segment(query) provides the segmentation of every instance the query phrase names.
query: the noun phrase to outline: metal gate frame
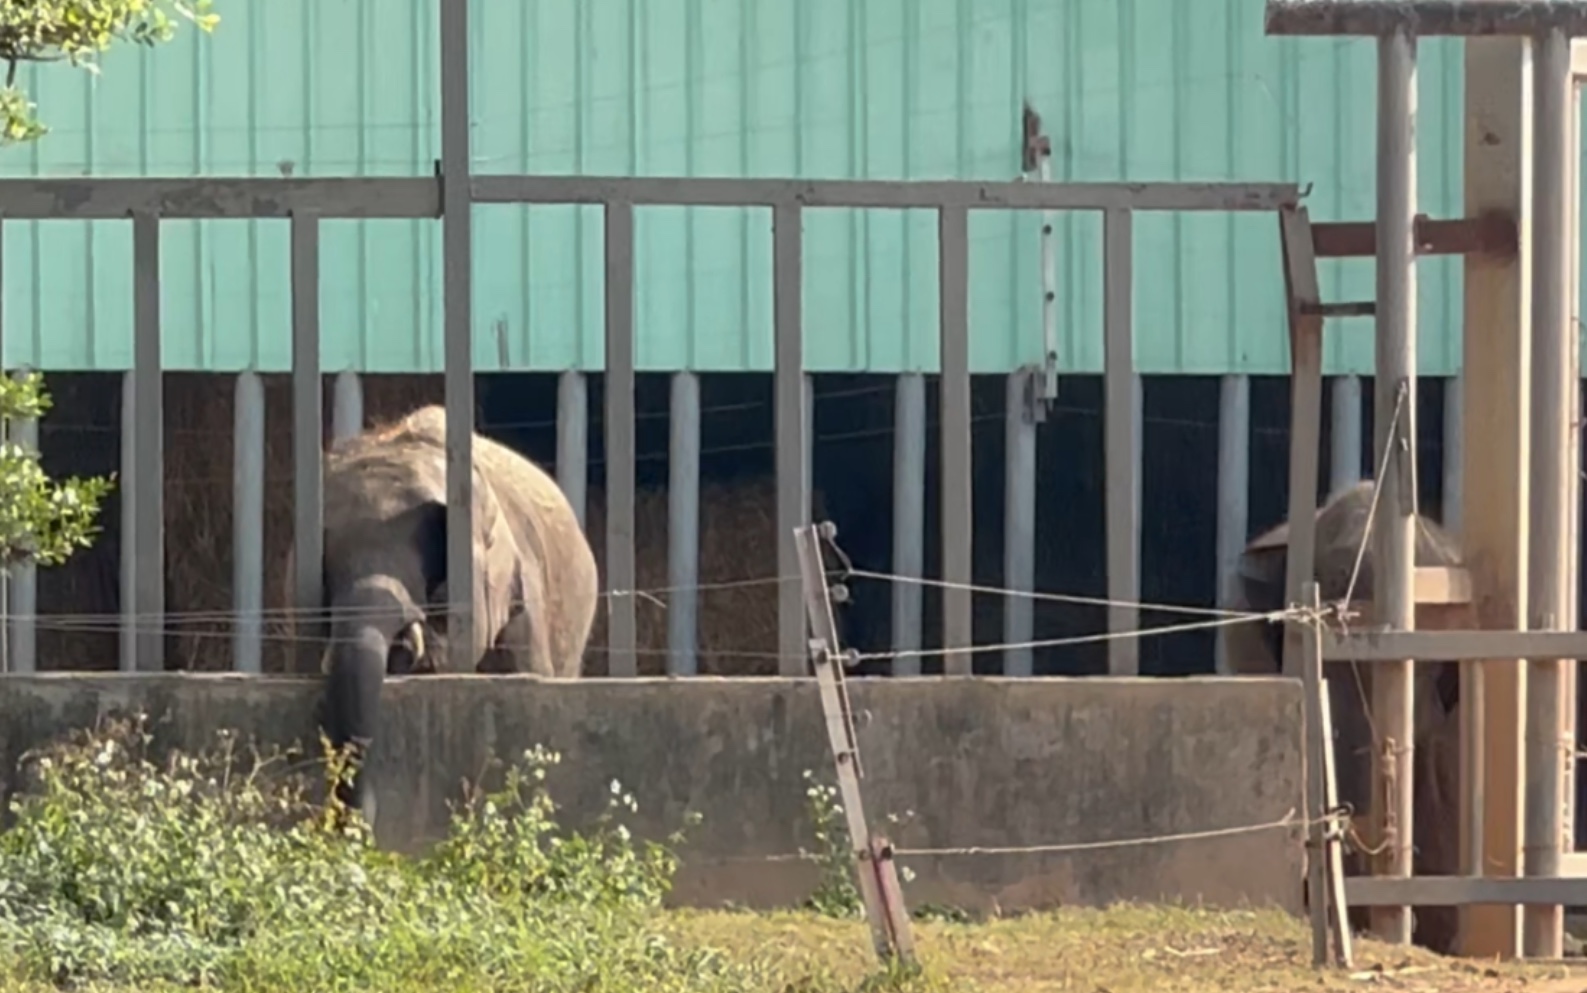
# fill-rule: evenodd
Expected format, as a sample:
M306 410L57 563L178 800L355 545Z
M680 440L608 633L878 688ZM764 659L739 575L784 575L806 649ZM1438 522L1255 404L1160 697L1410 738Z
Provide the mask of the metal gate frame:
M0 179L0 220L131 220L134 234L134 363L125 414L132 423L132 456L125 459L121 628L123 670L161 671L163 667L164 557L161 331L159 276L160 221L167 219L287 219L291 224L295 607L315 608L320 599L323 516L318 222L329 219L442 219L443 223L444 370L447 429L448 560L451 645L472 645L472 472L473 413L471 228L475 204L601 204L605 214L605 436L608 465L605 582L610 596L610 675L631 677L635 672L633 210L642 206L770 207L773 220L776 450L780 673L803 676L807 665L806 623L793 529L809 521L810 464L802 321L802 218L807 208L932 209L938 212L941 365L940 384L942 581L945 673L971 675L971 420L968 308L968 215L971 210L1092 210L1104 213L1105 428L1109 631L1123 633L1139 626L1139 470L1133 455L1139 428L1133 385L1133 211L1277 211L1300 203L1295 183L1075 183L472 175L469 136L468 0L440 0L441 156L436 177ZM1138 674L1136 640L1116 639L1109 647L1110 675Z
M1392 760L1374 749L1373 818L1390 842L1371 876L1350 878L1345 888L1349 903L1372 907L1374 929L1384 940L1410 942L1412 906L1443 905L1465 908L1468 943L1475 927L1469 911L1478 905L1524 906L1524 953L1547 957L1561 954L1562 907L1587 903L1587 861L1561 852L1573 798L1564 791L1563 698L1575 688L1561 660L1587 659L1587 633L1563 630L1574 610L1562 605L1575 588L1573 455L1568 444L1580 377L1573 316L1575 247L1576 87L1587 70L1572 53L1572 42L1587 35L1587 3L1580 0L1266 0L1266 35L1374 37L1378 47L1378 179L1375 245L1349 254L1377 257L1375 410L1382 514L1375 529L1373 632L1326 637L1323 661L1375 664L1372 712L1385 740L1395 744ZM1426 36L1483 37L1500 35L1528 39L1532 91L1527 102L1533 135L1530 197L1507 222L1530 236L1519 248L1530 252L1530 284L1521 290L1531 307L1531 379L1519 392L1529 417L1529 459L1521 471L1531 488L1529 546L1522 551L1532 598L1522 630L1415 631L1414 453L1416 260L1436 238L1415 213L1417 39ZM1413 670L1417 662L1462 661L1462 775L1483 784L1482 742L1488 733L1480 672L1492 666L1526 666L1524 875L1492 876L1483 845L1485 812L1480 785L1470 787L1471 808L1461 812L1469 837L1462 875L1417 877L1413 870ZM1322 319L1352 306L1322 304L1316 297L1312 233L1302 213L1285 233L1286 254L1302 273L1290 286L1295 348L1288 599L1297 599L1312 555L1314 502L1302 482L1315 492ZM1285 653L1285 671L1294 670L1300 630L1292 624ZM1482 218L1449 223L1480 236ZM1455 247L1458 254L1489 248L1477 238ZM1468 312L1465 341L1480 333ZM1402 400L1407 418L1386 416Z

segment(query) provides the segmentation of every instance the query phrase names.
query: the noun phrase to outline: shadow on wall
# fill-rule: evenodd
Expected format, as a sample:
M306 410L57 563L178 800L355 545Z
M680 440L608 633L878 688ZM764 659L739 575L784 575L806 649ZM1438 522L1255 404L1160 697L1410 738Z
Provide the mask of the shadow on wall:
M179 616L231 608L231 477L233 376L166 374L166 513L170 668L221 670L231 667L230 625L224 619ZM1143 391L1142 600L1207 607L1214 603L1218 384L1217 377L1147 377ZM772 577L776 571L772 380L768 374L702 375L701 583ZM894 379L877 375L820 375L815 378L814 516L837 522L840 544L860 568L891 571ZM1058 398L1038 431L1036 588L1045 592L1094 597L1106 596L1100 376L1063 377ZM40 666L51 669L111 669L117 664L120 502L111 496L96 547L39 576L41 614L98 615L91 619L40 621ZM46 466L52 473L108 473L119 467L120 405L118 374L54 374L47 381L57 403L40 431ZM667 586L668 375L638 376L637 557L641 590ZM701 593L700 671L717 674L766 674L776 669L776 593L768 586ZM1004 379L978 375L973 382L974 582L1003 586ZM483 430L551 468L555 461L556 376L542 373L478 376L477 419ZM1253 535L1282 519L1287 501L1288 383L1279 376L1252 379L1250 527ZM284 607L292 477L288 376L266 375L266 608ZM856 578L841 618L845 642L865 652L885 652L891 644L891 584ZM1211 672L1214 634L1204 629L1143 639L1142 672L1169 676ZM388 419L443 396L441 376L365 376L366 420ZM1420 483L1428 505L1440 505L1442 384L1424 380L1419 391ZM590 376L588 527L599 557L603 547L604 399L600 375ZM935 378L927 377L926 576L940 575L938 428ZM1105 610L1094 606L1038 601L1034 614L1036 639L1070 638L1105 631ZM1105 643L1040 648L1033 659L1038 674L1086 674L1106 671ZM642 673L664 672L666 604L660 595L638 603ZM974 595L976 643L1002 641L1003 597ZM266 670L286 670L289 644L280 625L266 625ZM924 588L925 648L940 646L940 590ZM588 671L605 672L605 611L598 616ZM1001 654L986 651L974 658L977 673L1001 672ZM1184 614L1145 610L1144 627L1184 622ZM1370 410L1363 418L1363 474L1371 474ZM940 661L927 657L922 670L940 673ZM862 671L884 673L888 664L876 661Z

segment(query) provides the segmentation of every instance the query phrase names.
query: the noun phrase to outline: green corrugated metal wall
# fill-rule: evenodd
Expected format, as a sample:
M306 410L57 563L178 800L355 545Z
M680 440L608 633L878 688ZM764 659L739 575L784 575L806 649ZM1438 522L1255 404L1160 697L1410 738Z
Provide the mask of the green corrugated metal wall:
M474 153L477 172L1007 179L1018 174L1020 105L1027 97L1044 117L1058 179L1296 180L1313 183L1313 219L1372 217L1375 60L1372 42L1264 38L1260 0L473 0ZM429 175L437 152L436 0L222 0L223 25L212 38L110 57L99 81L62 66L35 67L28 78L54 131L35 148L0 151L0 172L11 175ZM1145 214L1137 228L1137 360L1145 373L1282 372L1287 364L1273 218ZM644 369L767 370L772 362L769 216L767 211L643 209L637 219L638 362ZM935 226L930 213L811 211L806 234L807 363L816 371L936 368ZM603 358L599 208L488 208L476 211L476 362L481 370L598 368ZM126 369L131 359L130 229L118 222L9 223L5 237L5 361L61 369ZM285 222L170 222L164 228L165 363L172 369L288 368L288 248ZM440 369L439 244L434 222L378 221L323 224L325 368L427 372ZM972 220L972 368L990 373L1041 358L1037 217L978 213ZM1421 46L1421 209L1450 216L1459 205L1461 70L1458 42L1428 41ZM1100 219L1069 214L1057 224L1063 369L1095 372L1101 365ZM1428 260L1420 265L1421 369L1449 373L1458 361L1458 271L1449 260ZM1330 370L1370 370L1368 324L1357 319L1331 338ZM1371 260L1325 265L1324 294L1336 299L1371 295Z

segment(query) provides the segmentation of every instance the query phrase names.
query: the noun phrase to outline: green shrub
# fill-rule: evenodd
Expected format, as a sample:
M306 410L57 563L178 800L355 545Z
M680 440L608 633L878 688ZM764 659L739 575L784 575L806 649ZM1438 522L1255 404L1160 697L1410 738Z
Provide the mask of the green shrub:
M206 751L154 760L143 717L75 734L23 759L24 789L12 802L13 824L0 838L0 976L59 985L124 984L144 989L202 984L228 988L341 990L383 988L621 991L721 991L762 988L755 963L731 962L709 949L677 947L658 928L656 910L671 883L677 860L664 844L636 842L618 817L636 805L615 782L608 810L587 833L559 828L543 777L555 754L533 749L506 770L505 785L495 792L472 791L455 807L449 835L423 858L409 859L378 850L363 822L310 798L314 777L297 755L246 751L226 732Z

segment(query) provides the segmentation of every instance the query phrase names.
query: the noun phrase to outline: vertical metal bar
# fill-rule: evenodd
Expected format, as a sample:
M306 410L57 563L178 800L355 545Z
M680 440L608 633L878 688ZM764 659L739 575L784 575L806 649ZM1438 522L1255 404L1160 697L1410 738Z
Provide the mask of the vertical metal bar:
M1238 599L1240 559L1247 541L1249 522L1250 396L1248 375L1225 375L1220 380L1219 453L1218 460L1216 537L1218 581L1218 606L1228 609ZM1216 643L1215 671L1219 674L1228 674L1234 671L1227 644L1227 628L1218 628Z
M137 671L137 643L138 623L137 581L138 507L140 493L143 486L137 447L137 372L129 369L122 377L120 460L117 488L120 500L119 633L119 669L124 672Z
M803 355L802 296L803 214L797 204L780 204L773 208L773 267L775 451L778 598L779 674L794 677L806 673L808 620L801 585L793 580L799 573L799 554L795 529L810 523L809 422L808 399Z
M972 665L973 623L971 590L973 542L973 480L968 318L968 212L963 208L939 208L940 412L942 579L946 585L942 592L942 638L945 675L971 675Z
M136 667L143 671L162 671L164 638L163 395L160 298L160 222L158 216L140 213L133 216L134 262L134 391L136 399L134 423L135 455L140 471L134 530L138 538L135 545Z
M1054 221L1054 214L1045 210L1041 215L1040 249L1042 293L1042 321L1044 352L1043 374L1044 378L1042 396L1056 398L1058 381L1057 366L1059 333L1056 301L1057 273ZM1038 169L1040 181L1051 182L1050 152L1042 151Z
M1377 621L1392 629L1414 630L1414 525L1416 286L1413 222L1417 202L1415 166L1416 39L1404 28L1379 39L1379 70L1376 293L1377 319L1374 420L1374 464L1384 464L1384 452L1390 452L1384 477L1375 483L1381 490L1375 534L1374 609ZM1412 874L1413 802L1413 663L1407 660L1380 665L1373 679L1373 713L1388 742L1373 751L1374 784L1394 784L1386 803L1375 804L1375 827L1393 824L1379 874L1404 878ZM1412 932L1410 907L1382 907L1372 913L1374 929L1381 939L1408 944Z
M1300 603L1306 581L1315 578L1315 539L1322 408L1322 317L1306 312L1320 300L1314 242L1307 207L1281 209L1278 215L1286 290L1291 354L1291 431L1288 473L1287 541L1285 583L1285 603ZM1285 623L1281 671L1287 676L1299 675L1307 632L1303 624Z
M13 570L7 594L11 624L8 662L11 672L31 673L36 671L37 566L31 561L16 564ZM39 424L35 418L12 420L9 425L10 442L39 452ZM26 379L29 370L19 368L14 377L19 380Z
M924 574L926 455L926 396L924 375L906 372L896 378L893 451L893 501L892 570L900 579L891 585L892 650L896 653L915 652L921 647L924 587L918 581ZM920 656L899 654L892 662L893 676L919 676Z
M1034 601L1028 594L1034 591L1036 523L1036 425L1033 413L1038 390L1037 371L1026 368L1008 375L1005 417L1005 476L1004 585L1012 593L1004 598L1004 642L1011 646L1004 651L1003 676L1027 677L1033 674L1032 650Z
M588 469L588 400L586 375L580 370L566 370L559 375L558 386L556 470L557 481L573 508L582 526L586 521Z
M320 608L323 600L323 403L321 361L319 270L319 220L313 213L294 212L291 221L292 335L293 519L294 608L299 619ZM315 671L314 646L306 639L296 643L296 672Z
M236 618L233 633L234 668L240 672L259 674L262 670L263 554L265 444L265 403L262 382L257 373L245 370L236 379L234 401L233 500L233 590Z
M355 370L344 370L336 375L333 388L332 441L338 441L358 435L363 431L364 406L360 375Z
M1567 615L1568 570L1572 557L1566 543L1572 531L1567 507L1571 394L1580 378L1568 337L1578 333L1568 313L1572 227L1565 216L1570 203L1569 173L1576 155L1565 143L1571 129L1570 39L1561 30L1552 30L1534 40L1534 131L1531 298L1533 322L1531 520L1528 579L1530 592L1529 627L1534 630L1560 630ZM1527 673L1526 774L1523 856L1526 877L1551 877L1559 875L1562 833L1565 742L1561 742L1563 663L1557 659L1530 659ZM1562 906L1528 906L1523 909L1523 951L1529 957L1559 957L1562 953Z
M700 494L700 386L698 376L688 370L674 373L671 381L670 440L668 498L668 615L669 675L688 676L697 675L698 575Z
M1332 386L1330 468L1328 480L1330 493L1335 494L1359 482L1361 478L1362 419L1362 390L1360 377L1352 374L1335 377Z
M1566 613L1563 623L1566 630L1580 630L1580 604L1582 392L1583 384L1579 376L1567 386L1571 402L1567 476L1569 483L1566 508L1570 529L1567 545L1571 559L1567 570ZM1565 143L1571 157L1567 172L1569 199L1566 215L1570 250L1567 312L1571 328L1581 328L1579 305L1580 271L1580 131L1581 107L1579 83L1573 68L1569 86L1569 130ZM1563 741L1571 748L1564 761L1564 799L1565 823L1561 832L1565 851L1576 851L1577 792L1581 759L1578 754L1581 660L1565 660L1561 711ZM1571 350L1570 367L1580 372L1580 337L1574 333L1567 339Z
M1104 314L1105 336L1104 409L1107 576L1109 633L1115 636L1108 644L1109 675L1137 675L1139 671L1139 643L1135 637L1117 637L1139 627L1139 465L1136 458L1139 430L1138 389L1133 359L1133 217L1127 209L1106 210L1104 222Z
M1459 534L1463 516L1462 484L1463 462L1463 378L1458 374L1445 380L1443 435L1442 510L1441 519L1445 528L1453 534Z
M446 420L447 538L448 641L452 664L457 671L473 671L475 661L473 527L473 471L474 384L472 348L472 218L469 68L469 0L442 0L440 34L442 200L443 214L444 386Z
M636 572L634 542L636 441L635 432L635 348L633 318L633 206L625 202L608 202L605 207L605 336L606 557L609 596L609 676L637 676L635 602Z

